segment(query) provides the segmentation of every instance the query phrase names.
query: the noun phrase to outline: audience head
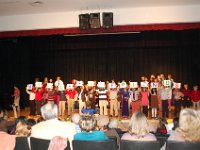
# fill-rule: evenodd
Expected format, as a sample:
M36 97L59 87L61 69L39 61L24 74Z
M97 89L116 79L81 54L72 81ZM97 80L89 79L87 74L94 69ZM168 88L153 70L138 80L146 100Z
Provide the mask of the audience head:
M38 123L46 120L42 117L40 117L37 119L37 123Z
M158 117L158 122L159 120L158 125L158 129L156 130L166 130L167 131L166 125L168 124L166 119L162 117Z
M78 124L79 123L80 117L79 113L74 113L72 116L72 121L74 124Z
M109 117L104 115L100 115L96 118L97 122L97 126L102 130L109 128L108 127L109 121Z
M81 116L79 121L79 125L82 131L90 132L91 131L95 130L96 126L96 120L94 115L85 114Z
M27 123L22 122L18 122L16 126L16 129L15 134L19 136L30 136L31 132L31 127L26 124Z
M172 130L174 130L179 127L179 118L177 117L173 119L173 126Z
M130 120L129 127L129 133L132 134L139 135L137 136L142 136L148 133L149 133L149 127L148 122L146 117L142 112L138 111L139 112L135 112L132 116Z
M110 129L114 129L118 128L118 120L116 119L111 120L108 125L108 126Z
M48 149L49 150L64 150L67 146L68 139L67 138L63 138L59 136L55 136L57 137L53 137L50 142Z
M18 122L22 122L26 124L27 122L26 117L24 116L18 116L20 117L16 118L15 123L17 126Z
M36 123L36 121L35 120L30 118L30 119L27 120L27 125L31 126L31 127L35 125Z
M54 119L57 118L58 114L58 109L56 104L53 104L53 105L49 103L46 104L41 107L41 111L42 117L46 120Z
M200 111L198 111L191 109L183 109L182 111L181 109L179 120L179 127L176 129L177 133L178 131L184 139L189 142L200 142Z

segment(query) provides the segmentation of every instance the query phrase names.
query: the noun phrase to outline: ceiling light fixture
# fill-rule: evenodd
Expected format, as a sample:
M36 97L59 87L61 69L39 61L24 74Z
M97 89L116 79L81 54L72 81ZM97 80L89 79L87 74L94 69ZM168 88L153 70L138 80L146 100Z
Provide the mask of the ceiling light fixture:
M33 1L35 2L31 2L30 5L34 7L42 7L43 3L42 1Z

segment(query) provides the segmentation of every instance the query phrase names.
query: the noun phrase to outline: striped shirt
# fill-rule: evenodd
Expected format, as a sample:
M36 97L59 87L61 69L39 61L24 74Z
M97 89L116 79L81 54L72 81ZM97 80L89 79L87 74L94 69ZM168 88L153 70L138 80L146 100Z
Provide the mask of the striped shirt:
M103 91L99 91L99 100L107 100L107 90L101 90Z

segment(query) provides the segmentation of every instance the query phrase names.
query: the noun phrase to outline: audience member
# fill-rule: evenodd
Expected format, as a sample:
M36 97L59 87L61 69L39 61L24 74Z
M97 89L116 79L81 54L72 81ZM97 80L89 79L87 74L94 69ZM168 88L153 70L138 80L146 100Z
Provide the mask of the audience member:
M122 140L135 140L144 141L142 140L149 141L155 141L157 140L155 136L149 132L149 125L146 117L143 113L139 112L135 112L132 116L130 120L129 127L129 133L125 133L122 137Z
M165 118L159 117L158 119L159 123L158 121L158 126L156 134L167 134L168 130L167 129L167 120Z
M46 121L43 121L37 124L32 127L32 132L31 136L36 138L47 139L49 140L56 136L60 136L64 138L69 138L70 143L73 139L74 134L76 133L75 126L72 122L66 122L60 121L57 119L58 115L58 109L56 104L52 105L48 103L41 107L41 113L43 117Z
M174 141L191 142L200 142L200 116L199 112L192 109L183 109L180 113L179 122L179 126L168 139L170 141Z
M76 133L80 133L81 131L81 129L79 125L80 116L79 113L74 113L72 116L72 121L75 125Z
M26 124L27 123L22 122L18 122L16 128L15 134L18 136L28 136L26 137L30 136L31 132L31 127Z
M75 134L74 136L74 140L82 140L89 141L104 140L108 140L108 138L103 131L101 131L95 130L96 126L96 121L95 116L94 116L87 114L86 115L82 115L80 119L79 124L81 128L82 132L80 133Z

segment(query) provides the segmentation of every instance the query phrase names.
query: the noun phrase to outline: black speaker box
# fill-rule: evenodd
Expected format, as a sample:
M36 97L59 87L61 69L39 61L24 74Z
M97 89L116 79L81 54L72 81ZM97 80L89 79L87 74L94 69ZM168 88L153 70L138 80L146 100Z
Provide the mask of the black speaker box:
M103 20L103 28L112 28L113 26L113 13L111 12L105 12L102 14Z
M80 14L79 17L79 27L81 30L85 30L90 29L90 15L88 14Z
M90 28L92 29L96 29L101 27L100 18L100 13L91 13L90 16Z

